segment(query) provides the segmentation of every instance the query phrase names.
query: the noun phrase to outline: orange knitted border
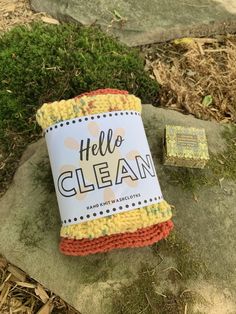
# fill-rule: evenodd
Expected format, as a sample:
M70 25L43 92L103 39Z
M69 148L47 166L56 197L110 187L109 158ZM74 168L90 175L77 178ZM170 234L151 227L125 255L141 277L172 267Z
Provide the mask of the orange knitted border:
M104 89L100 89L88 92L83 93L75 97L76 98L78 99L84 96L91 96L111 94L127 94L125 95L129 94L128 91L116 89L108 88Z
M150 227L143 228L131 233L116 234L111 236L105 236L90 240L88 239L77 240L75 239L61 238L60 246L59 246L61 253L66 255L77 256L85 256L91 254L108 252L114 249L123 248L148 246L154 243L159 241L164 238L166 238L174 226L173 222L170 219L169 221L162 223L154 225Z

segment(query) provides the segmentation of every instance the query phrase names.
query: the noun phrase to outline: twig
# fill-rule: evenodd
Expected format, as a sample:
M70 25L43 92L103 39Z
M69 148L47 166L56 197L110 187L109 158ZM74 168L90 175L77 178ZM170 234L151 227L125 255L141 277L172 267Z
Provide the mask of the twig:
M218 48L220 49L206 49L203 51L208 52L228 52L228 49L222 48Z
M16 290L19 290L27 294L28 294L37 299L41 302L43 301L37 296L37 295L32 293L25 289L23 289L18 286L16 286Z
M224 177L223 177L219 179L220 188L222 189L222 182L224 179Z
M234 44L229 40L228 42L229 44L230 45L234 48L236 48L236 45Z
M215 43L219 41L217 39L209 38L193 38L194 41L205 44L206 43Z
M170 267L169 267L163 270L163 272L165 272L172 269L176 271L181 277L183 277L182 273L176 268L172 266Z
M184 2L182 4L192 7L205 8L210 6L208 5L196 5Z
M187 289L183 291L180 295L180 297L181 297L187 292L193 293L194 292L189 289Z
M167 298L167 296L157 291L155 291L156 294L161 296L165 298Z
M148 309L149 305L149 302L146 307L139 312L138 314L142 314L143 313Z
M148 269L144 272L142 273L148 273L149 276L153 276L155 273L157 267L163 262L163 258L158 254L158 256L159 256L161 260L160 261L156 266L149 270Z
M11 287L12 286L8 283L6 283L3 290L2 291L0 297L0 309L5 302L7 298L9 291Z
M4 283L8 281L12 275L12 273L9 273L5 280L4 279Z
M145 292L145 296L150 307L155 311L156 311L156 309L151 303L149 298L147 294Z
M187 304L186 302L184 310L184 314L187 314Z
M202 49L202 44L198 41L196 42L199 49L201 55L203 56L205 54L203 48Z

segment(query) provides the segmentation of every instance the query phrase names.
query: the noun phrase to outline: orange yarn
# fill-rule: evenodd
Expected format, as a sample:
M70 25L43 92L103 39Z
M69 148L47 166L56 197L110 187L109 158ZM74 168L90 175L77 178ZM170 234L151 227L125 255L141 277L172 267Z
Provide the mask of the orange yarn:
M140 229L135 232L129 233L117 234L110 236L105 236L90 240L88 239L77 240L75 239L61 238L60 249L61 253L66 255L79 256L85 256L91 254L107 252L116 249L120 248L139 247L148 246L163 239L167 237L173 227L173 223L170 219L169 221L144 228Z
M74 98L77 98L78 99L84 96L94 96L98 95L115 94L127 94L125 95L129 94L128 91L115 89L111 89L107 88L108 89L100 89L89 92L86 92L79 95Z

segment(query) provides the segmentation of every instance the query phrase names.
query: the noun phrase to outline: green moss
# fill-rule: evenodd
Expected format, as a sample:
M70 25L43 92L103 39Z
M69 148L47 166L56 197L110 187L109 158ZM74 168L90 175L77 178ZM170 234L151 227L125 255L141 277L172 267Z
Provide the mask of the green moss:
M227 128L226 126L222 135L225 139L226 143L226 148L224 152L216 155L211 154L209 163L207 165L204 169L196 169L173 167L165 167L164 170L169 182L172 184L180 184L183 188L188 190L193 191L209 186L219 185L222 179L226 179L236 181L236 126L228 126Z
M33 187L36 188L40 187L43 188L43 193L45 193L45 199L33 208L32 209L32 213L26 217L23 221L19 221L19 240L27 246L32 248L39 247L40 243L45 239L45 233L53 231L58 237L60 225L60 221L53 180L52 176L51 169L48 156L44 159L36 164L31 163L32 167L32 171Z
M123 286L113 299L113 313L122 314L150 313L173 314L183 314L187 303L188 313L192 313L195 304L206 304L205 298L197 293L188 289L188 282L200 278L209 279L211 275L202 261L199 256L195 256L192 246L181 238L180 234L174 230L165 241L163 240L152 246L153 253L158 257L158 262L157 266L151 269L143 266L136 280L127 286ZM169 267L164 270L162 262L167 258L174 259L176 267Z
M26 246L32 248L39 247L41 243L45 238L45 234L49 232L55 232L55 236L59 234L60 222L59 214L57 209L56 196L48 193L46 199L42 202L36 208L32 209L32 214L27 216L23 221L20 220L18 224L19 228L19 240Z
M135 314L139 313L152 314L156 313L167 314L181 314L185 312L186 303L188 308L188 313L192 313L193 308L196 303L207 303L198 293L188 290L183 286L175 293L168 289L162 292L160 286L160 276L155 275L143 268L139 273L137 279L131 284L127 286L123 286L118 293L114 295L112 313L121 314Z
M106 261L107 255L108 254L104 253L103 254L86 256L87 257L82 257L83 261L81 264L82 268L81 272L83 273L83 278L81 278L81 283L85 283L86 284L91 283L106 282L109 278L109 268L107 265L107 259Z
M152 248L154 253L161 254L164 256L169 256L174 258L176 263L176 267L182 275L182 281L187 281L191 279L196 279L200 276L202 277L209 278L210 273L205 264L201 259L200 256L196 256L194 253L193 247L186 241L182 238L179 232L175 229L168 237L168 238L153 245Z
M155 102L158 92L158 86L156 82L150 79L148 75L144 70L144 61L140 56L137 50L124 46L114 39L107 36L96 28L82 28L74 24L50 25L38 23L34 23L29 26L17 27L4 35L0 39L0 139L1 149L0 156L4 161L4 166L0 170L1 181L0 190L5 189L17 166L20 155L27 144L37 139L41 132L35 121L35 113L38 107L44 102L70 98L84 92L101 88L113 88L124 89L141 97L143 102Z
M46 190L48 194L49 193L55 192L54 182L53 180L50 163L48 157L45 158L45 159L36 164L32 164L33 170L33 183L35 188L37 188L39 185L44 188L45 192Z

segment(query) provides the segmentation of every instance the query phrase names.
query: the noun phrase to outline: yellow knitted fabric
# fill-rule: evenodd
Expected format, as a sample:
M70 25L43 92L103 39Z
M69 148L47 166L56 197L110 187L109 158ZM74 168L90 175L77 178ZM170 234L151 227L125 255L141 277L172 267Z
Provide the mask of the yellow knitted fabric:
M61 236L64 237L79 239L86 238L97 238L101 236L127 232L133 232L140 228L144 228L156 224L169 220L172 216L171 209L167 202L161 201L160 203L121 213L115 214L111 216L97 219L72 225L62 226L61 231ZM106 112L122 110L133 110L141 112L141 100L133 95L123 94L106 94L104 95L95 95L90 96L86 95L72 99L57 101L45 104L37 111L36 118L40 126L44 129L58 122L78 117Z
M172 218L172 213L169 205L163 200L160 204L154 204L146 207L125 212L113 215L105 218L101 218L75 225L63 226L61 229L61 237L74 238L76 239L91 238L89 239L96 238L106 235L110 235L119 233L132 232L136 231L138 229L147 227L159 223L164 222Z
M78 117L106 112L122 110L132 110L136 111L141 112L141 100L133 95L113 94L107 94L109 95L83 96L80 98L75 98L67 100L56 101L51 103L46 103L37 111L36 118L39 125L44 129L58 122Z

